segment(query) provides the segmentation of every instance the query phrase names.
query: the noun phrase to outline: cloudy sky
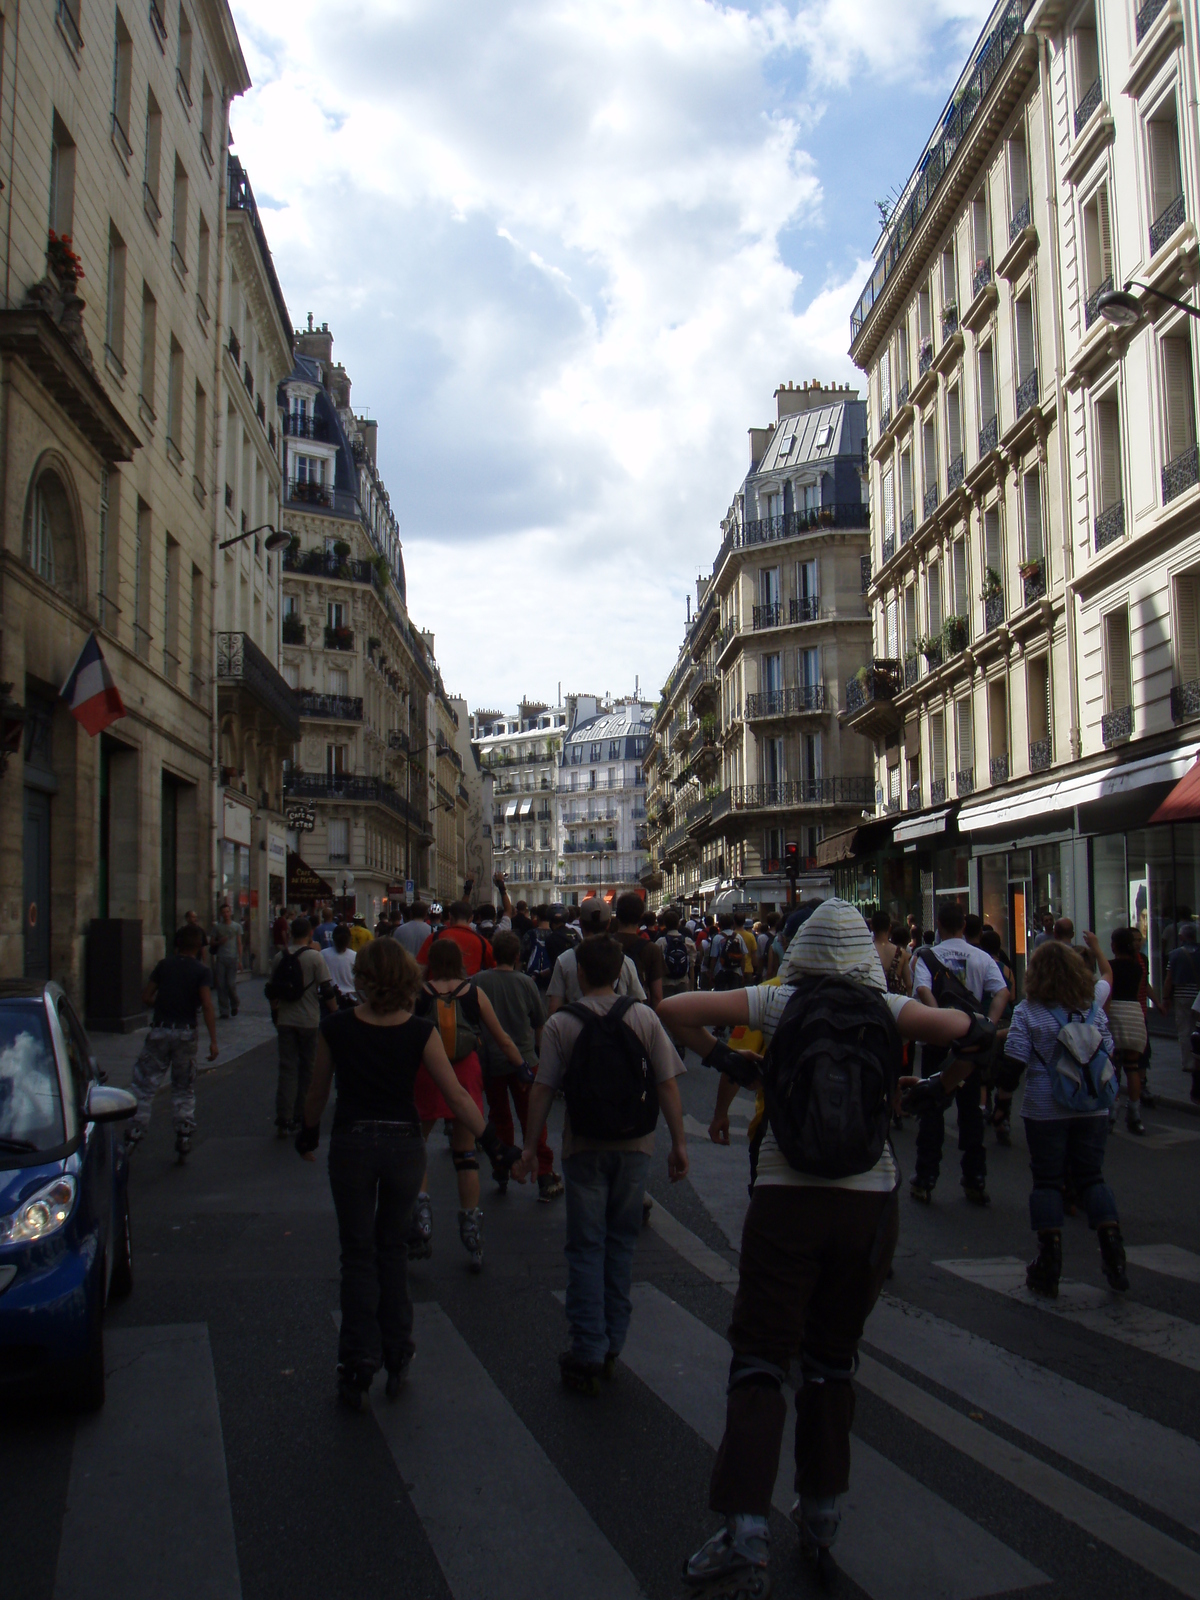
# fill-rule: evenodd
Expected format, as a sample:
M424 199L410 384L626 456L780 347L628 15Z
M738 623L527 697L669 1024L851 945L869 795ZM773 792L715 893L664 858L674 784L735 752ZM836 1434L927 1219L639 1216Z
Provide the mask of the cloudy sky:
M255 87L233 111L234 147L250 173L293 319L328 321L353 382L353 405L378 419L381 464L404 537L410 613L433 631L447 689L483 706L574 691L657 694L674 660L696 574L711 567L720 521L748 465L747 427L769 421L779 381L858 379L846 354L849 312L862 287L878 227L874 201L903 184L989 8L982 0L801 0L740 6L703 0L360 0L235 0L234 11Z

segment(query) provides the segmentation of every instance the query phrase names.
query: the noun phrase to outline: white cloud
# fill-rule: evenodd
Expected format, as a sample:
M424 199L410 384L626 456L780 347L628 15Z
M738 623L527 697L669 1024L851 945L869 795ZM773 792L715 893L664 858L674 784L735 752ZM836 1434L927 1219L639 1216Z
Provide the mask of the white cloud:
M354 382L356 408L369 407L380 422L381 465L402 524L413 619L434 630L446 684L475 703L504 704L565 688L657 691L675 655L689 586L716 553L719 521L746 467L746 428L769 418L775 384L790 379L854 380L846 349L849 311L866 273L861 247L836 237L825 282L806 282L781 256L780 235L800 227L816 238L829 231L827 199L807 148L826 99L863 72L890 86L917 72L940 83L948 56L921 46L978 24L976 1L815 0L793 12L774 4L752 12L703 0L394 0L331 11L314 0L260 0L234 9L256 87L232 112L237 150L254 183L293 317L328 321Z

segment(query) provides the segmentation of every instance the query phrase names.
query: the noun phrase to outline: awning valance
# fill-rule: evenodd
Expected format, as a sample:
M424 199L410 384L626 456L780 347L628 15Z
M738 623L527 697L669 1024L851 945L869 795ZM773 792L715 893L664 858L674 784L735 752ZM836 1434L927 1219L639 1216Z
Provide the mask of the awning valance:
M328 882L319 876L311 866L297 853L289 850L287 857L287 897L289 901L326 897L332 898L334 892Z
M504 816L511 819L517 815L519 802L516 800L510 800L506 803Z
M1200 760L1197 761L1178 782L1149 818L1149 823L1181 822L1200 819Z
M1182 779L1200 754L1200 744L1193 742L1172 751L1063 778L1026 791L959 810L958 822L959 830L970 831L1009 825L1109 798L1117 798L1150 784Z
M942 809L921 814L897 824L892 837L896 843L904 843L945 832L952 807L947 807Z
M819 842L817 848L817 863L822 866L831 866L853 858L855 840L859 830L856 826L828 836Z
M532 798L521 799L519 806L518 815L522 817L530 816L533 812L534 802Z

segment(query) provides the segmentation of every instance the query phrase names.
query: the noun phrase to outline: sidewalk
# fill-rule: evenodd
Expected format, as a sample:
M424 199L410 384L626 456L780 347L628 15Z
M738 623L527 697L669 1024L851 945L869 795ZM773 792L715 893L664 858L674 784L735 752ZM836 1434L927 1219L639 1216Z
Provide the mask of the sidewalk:
M1175 1034L1157 1033L1152 1026L1150 1034L1151 1058L1148 1080L1148 1087L1162 1105L1200 1115L1200 1105L1190 1099L1192 1084L1191 1074L1182 1069L1180 1045Z
M263 994L265 977L242 973L238 980L239 1011L237 1017L217 1020L219 1053L216 1063L207 1062L208 1046L207 1033L200 1017L197 1051L198 1068L203 1073L209 1066L225 1065L275 1037L269 1006ZM108 1082L117 1087L129 1088L133 1066L141 1050L148 1030L144 1028L125 1035L92 1032L89 1037L100 1068L107 1073Z

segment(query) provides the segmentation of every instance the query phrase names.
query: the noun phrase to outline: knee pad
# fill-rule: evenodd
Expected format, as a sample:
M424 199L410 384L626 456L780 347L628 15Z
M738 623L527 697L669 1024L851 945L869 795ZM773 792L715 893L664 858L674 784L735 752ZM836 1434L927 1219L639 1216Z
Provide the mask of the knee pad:
M786 1369L764 1360L752 1357L740 1357L735 1355L731 1361L727 1392L731 1394L735 1387L746 1384L773 1387L779 1392L786 1374Z
M810 1350L801 1350L801 1367L804 1384L831 1382L851 1382L859 1362L857 1353L849 1359L836 1360Z
M452 1151L453 1165L458 1172L479 1170L479 1161L474 1148L462 1151Z

